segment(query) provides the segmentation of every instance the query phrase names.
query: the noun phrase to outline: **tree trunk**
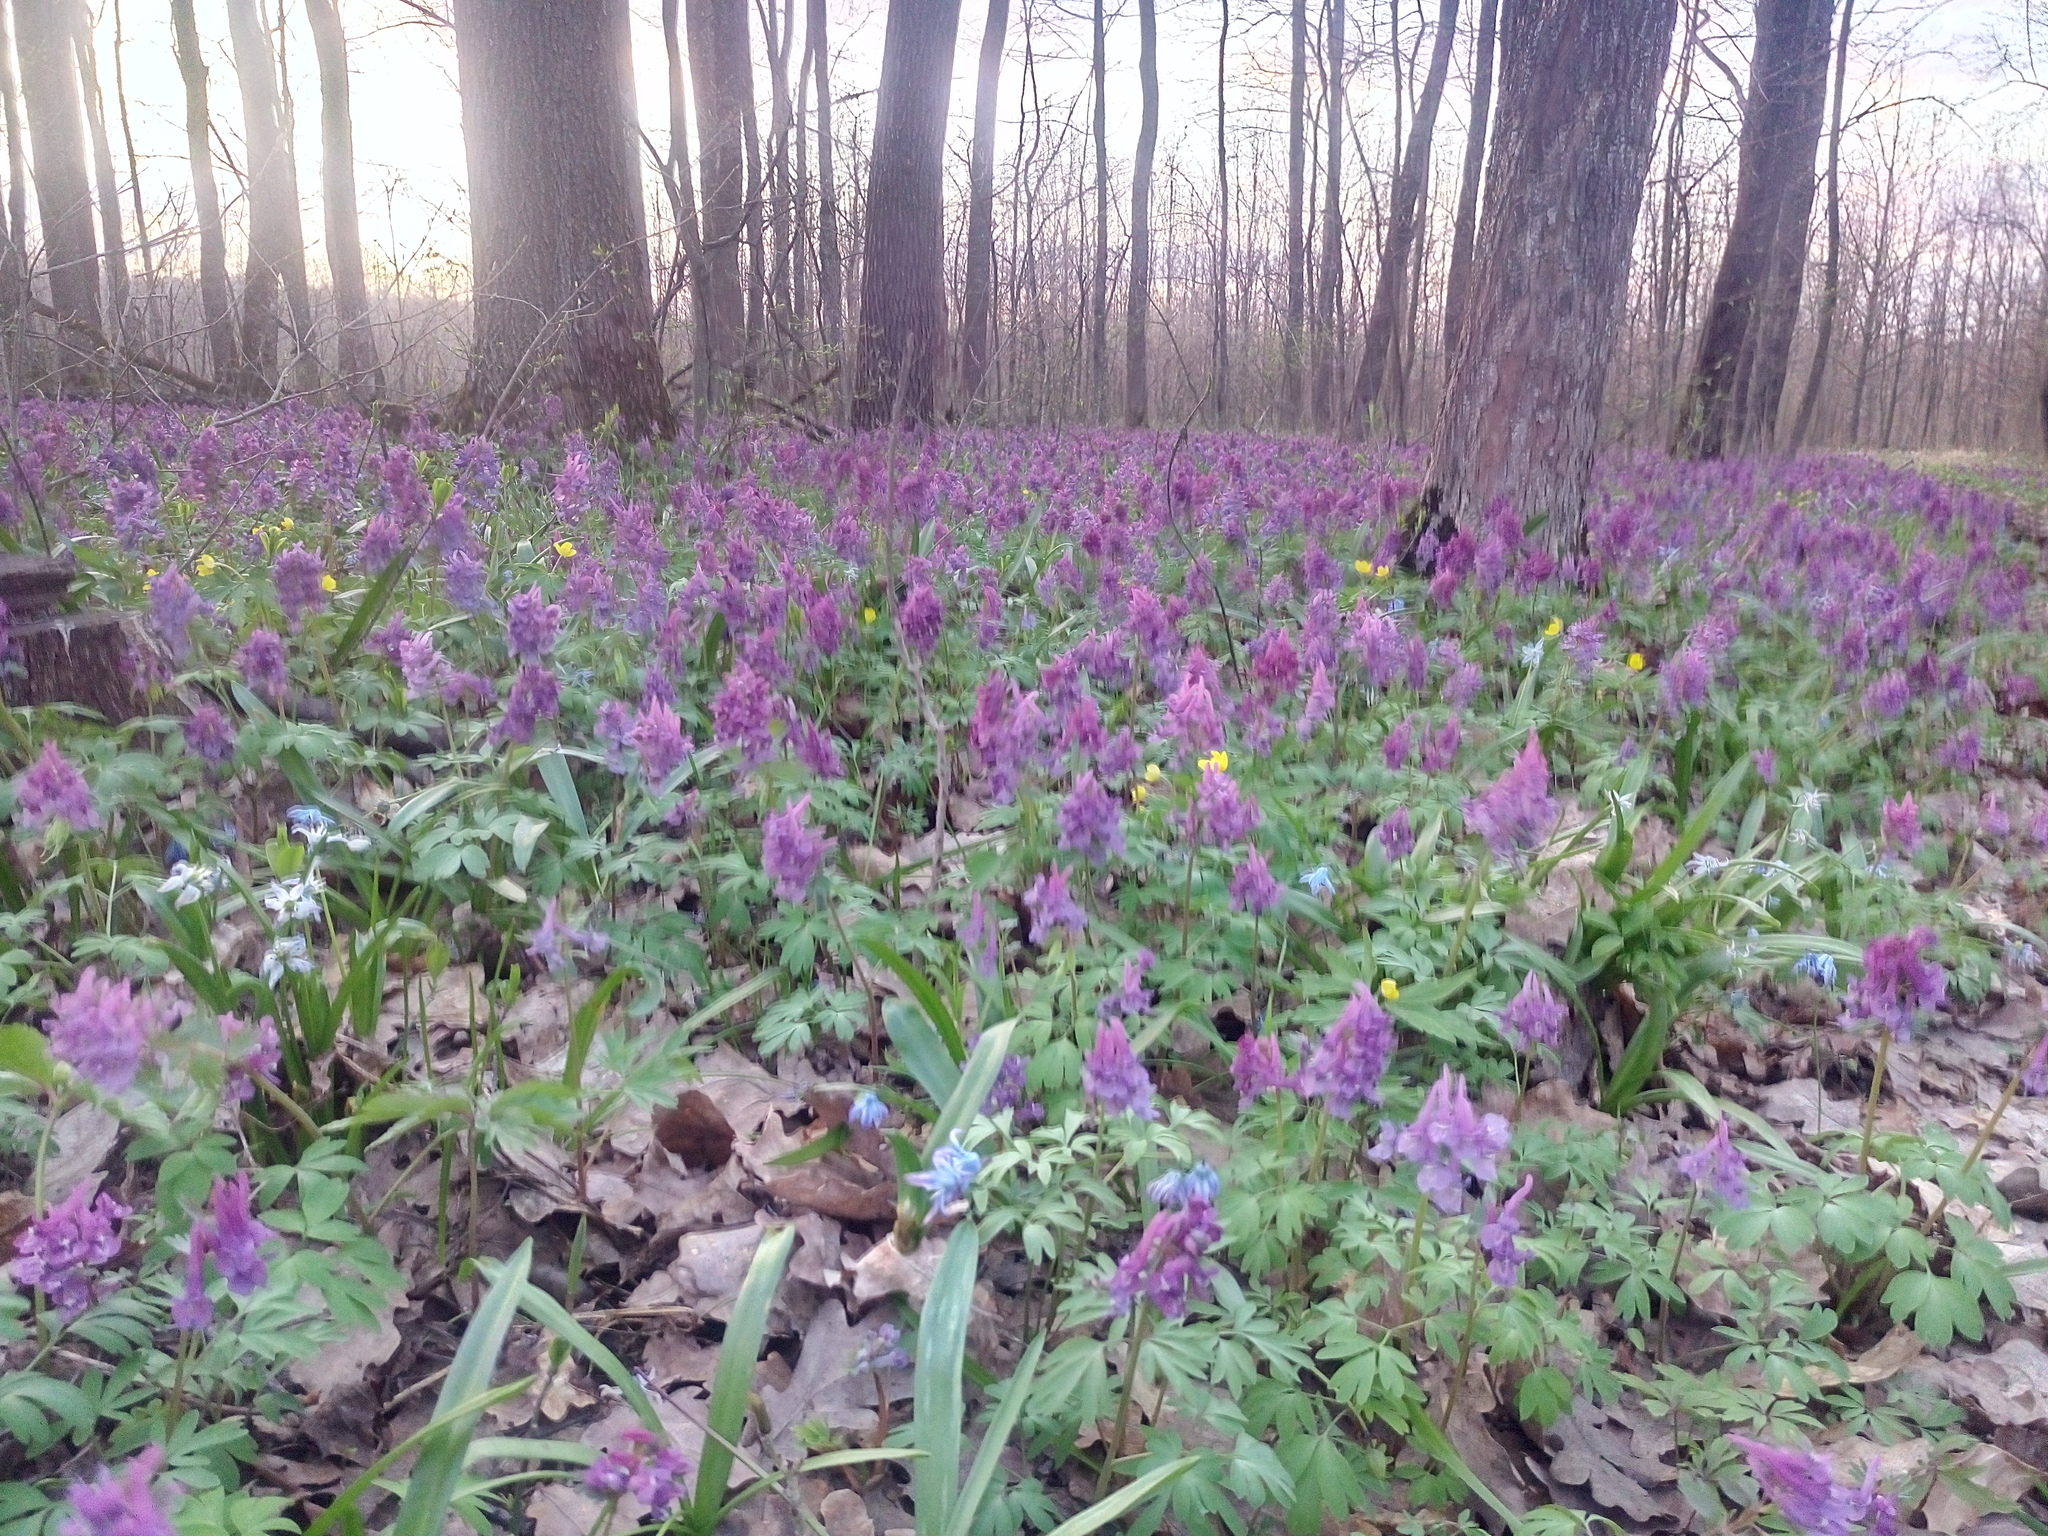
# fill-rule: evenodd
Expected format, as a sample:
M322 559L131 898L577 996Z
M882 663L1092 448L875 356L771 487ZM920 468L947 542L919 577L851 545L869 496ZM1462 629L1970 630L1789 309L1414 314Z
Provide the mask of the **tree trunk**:
M1229 0L1223 0L1217 59L1217 241L1213 315L1213 363L1210 406L1211 420L1220 427L1227 413L1229 378L1229 325L1230 203L1231 191L1226 131L1227 50L1230 26Z
M5 213L4 248L0 248L0 325L5 325L5 369L0 378L12 392L20 387L31 307L27 262L27 199L28 179L23 129L20 118L13 27L8 5L0 2L0 121L4 121L8 177Z
M995 136L997 101L1010 0L990 0L979 58L970 167L967 226L962 383L962 403L970 407L980 404L990 351L990 327L994 273L994 225Z
M87 164L85 127L74 55L74 0L14 0L22 91L33 153L34 179L51 305L58 328L58 387L88 387L96 377L95 359L103 337L99 296L98 251L94 228L94 200Z
M1289 98L1287 268L1286 310L1282 338L1282 416L1289 428L1299 425L1303 394L1301 352L1307 305L1305 194L1306 190L1307 84L1307 0L1293 0L1290 16L1291 57Z
M1456 354L1471 278L1471 268L1491 102L1496 42L1497 0L1480 0L1470 112L1445 290L1442 343L1446 367Z
M1095 198L1094 259L1089 275L1088 313L1092 404L1097 419L1104 417L1107 399L1108 253L1108 183L1106 77L1106 29L1103 0L1094 0L1092 15L1092 63L1094 91L1092 126L1095 156Z
M828 37L825 0L808 0L807 43L811 46L817 103L816 152L817 156L820 302L825 343L836 355L842 347L844 287L832 135ZM834 357L836 365L843 366L843 358Z
M903 421L930 422L936 414L945 340L943 153L960 0L890 0L877 104L861 265L861 307L851 419L855 429L868 429Z
M1832 106L1826 166L1826 251L1822 290L1817 311L1815 348L1796 416L1790 446L1795 454L1807 445L1830 356L1839 301L1841 246L1840 153L1843 132L1847 58L1855 0L1844 0L1836 49ZM2044 431L2048 431L2048 418L2044 418Z
M226 0L232 46L243 108L249 207L248 250L243 299L242 347L252 389L269 390L277 378L279 329L289 325L295 363L295 387L310 387L303 363L311 347L310 291L307 277L295 162L284 128L275 64L258 0ZM280 293L289 310L289 322L279 308Z
M714 412L734 408L743 392L745 375L745 296L741 278L740 246L745 233L748 197L744 128L752 113L752 71L746 0L687 0L685 10L698 130L705 277L704 314L708 368L703 382L706 402Z
M1155 0L1139 0L1140 36L1141 126L1134 163L1131 200L1130 263L1127 296L1125 425L1132 428L1145 426L1149 413L1148 339L1151 301L1150 236L1151 185L1159 117L1156 13Z
M674 423L654 338L638 161L628 136L632 115L626 89L627 14L624 0L606 0L594 24L590 0L456 0L454 14L471 213L474 328L462 413L486 430L522 401L549 390L561 396L571 426L594 428L616 410L620 434L629 439L672 434Z
M1313 410L1317 424L1326 429L1335 424L1337 413L1338 330L1344 274L1342 235L1341 177L1345 87L1345 0L1327 0L1327 58L1325 184L1322 214L1322 238L1319 268L1320 288L1314 350Z
M706 339L704 259L691 164L681 25L681 0L663 0L662 14L669 121L669 156L664 171L678 233L679 254L691 306L693 394L700 426L707 403L705 386L709 371Z
M1459 0L1440 0L1437 32L1428 69L1397 173L1371 306L1366 323L1350 409L1352 431L1369 430L1387 378L1389 357L1400 325L1416 232L1417 211L1432 149L1433 129L1455 39Z
M1803 277L1815 158L1825 104L1832 0L1755 0L1756 29L1740 143L1736 201L1673 451L1694 458L1717 458L1734 450L1765 447L1785 374L1779 351L1789 352L1791 325L1782 315L1788 287L1795 316L1798 284Z
M336 0L305 0L318 66L321 102L321 180L326 252L336 313L338 360L343 386L360 401L382 396L384 385L371 324L361 244L353 150L351 88L346 38Z
M201 308L206 336L209 368L216 383L230 386L241 377L242 369L228 280L224 231L212 159L207 75L196 25L193 0L170 0L175 50L184 88L187 146L199 250Z
M1425 504L1436 514L1431 531L1477 523L1497 497L1504 497L1559 555L1577 555L1584 545L1584 509L1606 373L1622 314L1632 239L1650 153L1659 87L1669 54L1676 0L1503 0L1500 90L1479 246L1465 326L1435 431Z
M106 338L117 348L127 345L131 303L130 277L126 257L126 240L118 177L113 158L92 36L90 13L82 2L75 9L74 56L91 149L102 245L107 307Z
M130 196L144 281L153 288L155 275L151 240L143 199L139 161L132 129L123 63L124 35L120 0L113 0L115 93L129 174Z

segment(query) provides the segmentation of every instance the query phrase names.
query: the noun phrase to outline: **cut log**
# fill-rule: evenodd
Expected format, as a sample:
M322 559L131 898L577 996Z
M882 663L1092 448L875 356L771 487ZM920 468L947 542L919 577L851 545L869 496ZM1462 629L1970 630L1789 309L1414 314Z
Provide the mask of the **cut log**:
M6 632L16 665L0 668L0 695L10 707L67 703L86 707L111 724L148 712L135 684L127 616L105 608L66 614L61 606L78 572L72 559L0 554L0 602L6 603Z

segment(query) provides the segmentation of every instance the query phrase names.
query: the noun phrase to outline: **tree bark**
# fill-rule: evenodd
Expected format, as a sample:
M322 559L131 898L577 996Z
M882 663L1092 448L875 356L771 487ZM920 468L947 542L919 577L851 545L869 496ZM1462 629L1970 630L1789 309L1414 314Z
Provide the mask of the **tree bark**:
M1814 158L1825 106L1832 0L1755 0L1756 29L1740 143L1736 201L1673 451L1694 458L1718 458L1733 450L1766 448L1777 413L1791 337L1791 321L1782 313L1788 304L1796 317L1814 186Z
M989 0L979 59L970 165L967 229L962 378L962 402L971 408L981 402L990 351L990 328L994 274L994 226L995 136L997 101L1010 0Z
M1442 343L1446 365L1456 355L1471 278L1471 268L1492 96L1498 0L1480 0L1475 49L1470 112L1445 290Z
M1397 173L1372 301L1364 331L1350 409L1351 427L1355 433L1369 430L1387 378L1389 357L1400 325L1414 247L1418 208L1432 148L1433 130L1455 40L1459 0L1440 0L1436 35L1427 72Z
M12 389L19 389L31 307L27 263L27 198L28 178L23 130L20 118L13 24L8 5L0 2L0 122L4 122L8 176L5 216L4 247L0 247L0 324L4 324L6 337L4 382Z
M1789 447L1796 454L1807 445L1831 353L1840 291L1841 245L1840 152L1843 134L1847 60L1855 0L1844 0L1836 50L1826 169L1826 250L1822 290L1817 308L1815 348L1798 408ZM2048 432L2048 417L2044 417L2044 432Z
M1318 425L1328 429L1337 419L1338 328L1344 275L1341 203L1345 84L1345 0L1327 0L1327 58L1325 184L1322 213L1322 240L1319 267L1320 289L1314 347L1313 410Z
M1210 407L1211 420L1220 427L1227 414L1230 370L1229 329L1230 203L1231 191L1226 130L1227 116L1227 50L1230 27L1229 0L1221 0L1222 11L1217 56L1217 123L1216 146L1218 180L1217 245L1213 316L1213 362Z
M1305 193L1306 189L1307 87L1307 0L1293 0L1290 16L1290 43L1291 57L1289 98L1287 271L1286 307L1282 339L1282 416L1288 427L1299 425L1303 394L1301 351L1307 306Z
M325 243L336 315L338 363L344 389L360 401L374 400L384 393L384 383L372 329L361 244L356 181L353 159L352 105L347 42L336 0L305 0L319 72L321 107L321 174Z
M226 0L231 39L244 115L249 209L248 250L243 299L242 352L252 389L268 390L277 380L279 329L289 328L293 347L295 387L308 389L312 331L311 310L295 161L284 127L275 63L258 0ZM278 308L281 293L290 318Z
M857 430L904 421L928 423L936 416L946 328L943 234L943 150L960 0L890 0L876 113L861 264L861 308L851 420Z
M196 25L193 0L170 0L175 50L184 88L187 148L198 240L201 306L207 344L208 365L217 384L232 385L242 376L242 368L227 272L225 240L219 198L213 170L207 74Z
M97 68L97 56L91 33L90 11L80 2L74 12L74 56L90 143L102 246L107 309L106 336L117 350L128 343L132 287L126 257L126 238L120 193Z
M698 130L705 277L703 310L706 341L705 400L714 412L733 408L744 393L746 377L745 304L739 249L745 234L748 191L746 178L745 125L752 115L752 69L746 0L686 0L685 10Z
M153 287L155 274L150 233L143 200L139 159L136 149L125 85L125 73L123 60L124 38L120 0L113 0L115 94L128 166L131 202L144 281Z
M1097 419L1103 418L1107 401L1108 351L1108 179L1106 77L1106 26L1103 0L1094 0L1092 15L1092 75L1094 90L1092 130L1095 156L1095 182L1094 259L1089 275L1088 317L1092 400Z
M681 34L681 0L663 0L662 12L669 122L669 153L664 171L678 233L679 258L687 287L692 319L693 396L700 425L707 401L705 387L709 374L706 340L704 257L691 164L684 55Z
M817 158L820 304L825 343L836 354L841 349L843 332L844 285L831 122L828 34L825 0L808 0L807 42L811 48L817 103L816 154Z
M73 47L74 0L14 0L23 99L31 143L37 207L45 255L50 303L58 328L58 387L87 387L96 377L95 357L103 334L99 296L98 251L94 228L94 200L87 164L85 127Z
M630 137L625 0L605 0L593 24L591 0L456 0L454 14L471 213L474 322L471 361L460 414L486 428L544 390L559 394L571 426L595 428L616 410L618 430L628 439L672 434L675 425L654 340L638 161Z
M1156 12L1155 0L1139 0L1140 40L1141 126L1134 163L1131 200L1130 267L1127 289L1125 425L1132 428L1145 426L1149 413L1149 378L1148 345L1151 300L1150 237L1150 198L1159 117Z
M1606 375L1622 313L1632 238L1650 154L1658 92L1669 54L1676 0L1503 0L1500 93L1470 305L1434 436L1425 500L1434 534L1478 522L1496 498L1505 498L1559 555L1578 555L1584 546L1584 507Z

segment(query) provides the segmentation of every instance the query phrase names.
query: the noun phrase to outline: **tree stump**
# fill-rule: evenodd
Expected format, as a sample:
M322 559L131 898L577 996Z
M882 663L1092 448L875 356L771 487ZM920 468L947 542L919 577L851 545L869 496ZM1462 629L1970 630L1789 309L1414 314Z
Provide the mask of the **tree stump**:
M0 553L0 602L6 603L6 632L15 663L0 669L0 694L11 707L69 702L90 709L110 724L147 712L135 687L126 617L116 610L100 609L66 613L60 607L77 573L72 559Z

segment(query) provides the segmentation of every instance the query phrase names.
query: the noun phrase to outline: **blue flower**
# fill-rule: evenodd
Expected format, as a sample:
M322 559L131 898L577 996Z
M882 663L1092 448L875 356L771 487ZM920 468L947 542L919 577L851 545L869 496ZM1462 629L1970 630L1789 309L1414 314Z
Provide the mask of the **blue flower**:
M930 1153L931 1168L908 1175L906 1182L930 1192L933 1216L946 1214L963 1205L969 1192L984 1163L980 1155L959 1145L960 1132L956 1129L949 1140Z
M1838 974L1836 961L1832 956L1817 952L1810 952L1798 958L1793 967L1795 975L1806 977L1824 988L1832 990L1836 987Z
M863 1090L856 1099L848 1114L850 1124L867 1129L879 1128L886 1120L890 1111L885 1102L871 1090Z
M1332 898L1335 892L1335 883L1329 866L1322 865L1305 872L1299 878L1299 882L1307 886L1311 894L1320 899L1327 900Z
M1153 1180L1147 1187L1147 1195L1159 1206L1183 1208L1193 1201L1214 1202L1220 1191L1220 1178L1214 1169L1204 1161L1198 1161L1188 1169L1170 1171Z
M912 1365L911 1357L901 1346L901 1331L895 1324L881 1323L875 1331L864 1337L854 1360L852 1370L856 1374L906 1369Z

